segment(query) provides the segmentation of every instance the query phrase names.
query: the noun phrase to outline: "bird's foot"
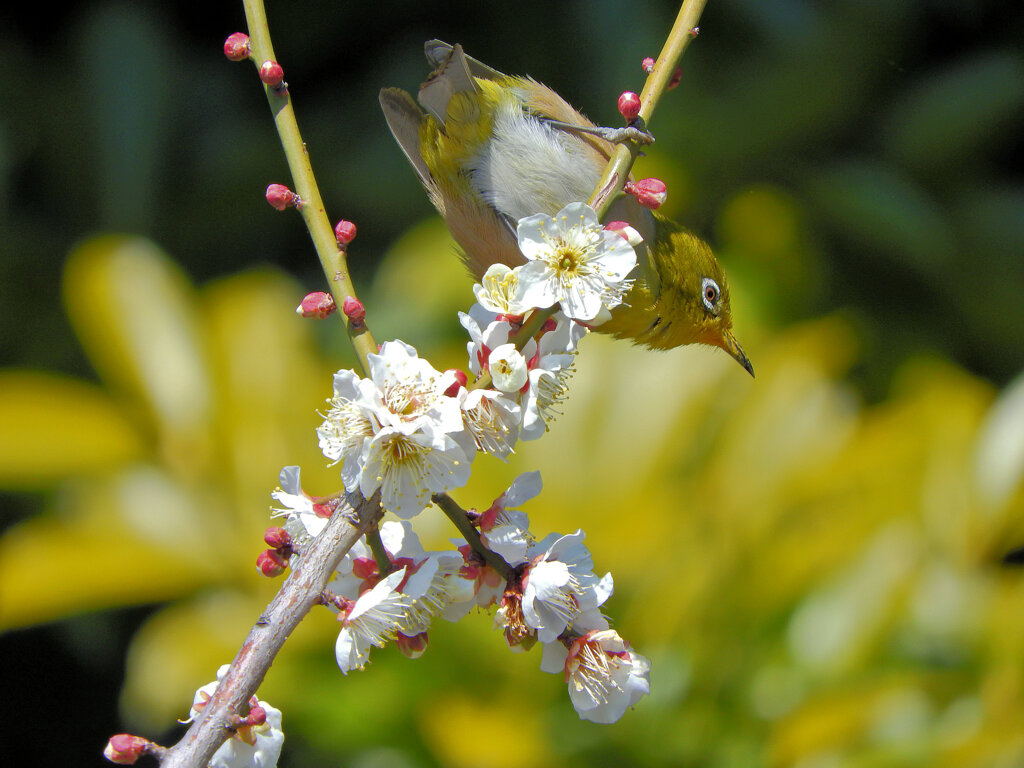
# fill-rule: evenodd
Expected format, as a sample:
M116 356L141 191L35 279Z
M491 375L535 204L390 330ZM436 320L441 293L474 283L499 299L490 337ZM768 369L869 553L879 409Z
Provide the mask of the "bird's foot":
M619 128L582 126L558 121L548 120L546 122L553 127L562 130L595 135L615 144L630 142L645 146L651 144L655 141L654 137L650 132L633 125Z

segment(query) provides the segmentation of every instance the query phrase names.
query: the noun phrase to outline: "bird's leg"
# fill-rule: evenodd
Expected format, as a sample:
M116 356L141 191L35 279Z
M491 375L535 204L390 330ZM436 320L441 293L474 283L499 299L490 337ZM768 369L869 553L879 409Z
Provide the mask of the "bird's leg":
M548 119L543 121L554 128L561 130L596 135L612 143L623 143L629 141L642 145L652 144L655 140L651 133L639 127L632 125L619 128L582 126Z

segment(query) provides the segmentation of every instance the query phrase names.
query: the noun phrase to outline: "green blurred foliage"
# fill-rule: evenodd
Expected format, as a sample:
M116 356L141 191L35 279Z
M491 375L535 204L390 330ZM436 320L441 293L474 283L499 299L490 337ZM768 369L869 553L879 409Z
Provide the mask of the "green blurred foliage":
M613 570L618 590L607 608L622 633L653 660L652 696L612 728L579 722L558 679L537 672L538 654L510 655L484 615L432 630L430 651L415 664L387 648L364 673L342 677L334 666L330 617L307 620L266 679L265 698L285 710L286 765L408 766L603 765L679 766L1005 766L1024 764L1024 580L1000 558L1024 539L1024 387L1016 377L1024 368L1024 193L1016 147L1024 115L1024 11L1001 3L946 0L710 0L679 85L651 123L659 141L636 170L669 182L669 212L712 240L732 279L738 332L759 373L753 382L723 356L693 348L655 355L596 337L585 342L565 415L542 441L523 446L509 466L481 460L460 502L485 506L518 471L542 468L547 490L529 509L536 531L585 529L599 569ZM38 736L72 701L78 712L49 756L54 764L85 764L113 732L133 728L159 738L233 651L274 588L252 569L278 468L298 462L311 492L329 492L338 481L318 456L312 433L334 369L351 364L336 323L299 322L290 309L322 280L299 217L270 210L261 191L288 174L252 68L223 60L222 38L245 25L240 4L86 2L50 19L0 10L0 61L8 83L0 115L0 499L0 638L22 708L12 727ZM503 71L533 74L600 122L614 123L616 94L641 87L640 59L656 54L676 10L672 2L411 3L310 2L270 6L271 26L330 215L359 223L352 264L379 340L402 336L441 368L463 364L463 337L453 313L471 300L448 241L377 110L381 86L414 88L425 76L421 42L440 36ZM449 533L436 517L424 516L424 538L440 547Z

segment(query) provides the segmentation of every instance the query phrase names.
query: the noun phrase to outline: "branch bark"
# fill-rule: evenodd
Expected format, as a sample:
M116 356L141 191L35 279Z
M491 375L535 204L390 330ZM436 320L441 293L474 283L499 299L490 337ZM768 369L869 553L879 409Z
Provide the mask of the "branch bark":
M167 751L161 762L162 768L196 768L207 765L214 752L232 733L229 724L233 715L245 711L277 654L293 630L315 604L345 553L369 530L378 523L382 515L378 493L366 501L357 494L351 494L342 499L322 533L310 542L302 553L293 557L294 567L280 590L253 627L214 694L181 740Z

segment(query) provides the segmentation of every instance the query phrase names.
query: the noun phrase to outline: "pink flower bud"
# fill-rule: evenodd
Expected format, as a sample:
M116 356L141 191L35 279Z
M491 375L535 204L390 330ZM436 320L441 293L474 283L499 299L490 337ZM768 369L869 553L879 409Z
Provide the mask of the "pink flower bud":
M355 239L357 232L356 225L352 222L345 220L340 220L334 228L334 232L338 243L343 246L347 246Z
M282 527L274 526L269 528L265 531L264 540L267 545L273 549L279 549L291 545L291 535Z
M467 374L460 369L447 369L444 373L451 373L454 377L454 381L444 392L445 396L453 397L457 395L461 387L465 386L468 380Z
M640 204L652 210L660 207L665 201L667 194L667 188L663 181L655 178L645 178L636 182L628 181L624 186L624 191L628 194L634 195Z
M328 293L319 291L309 293L305 296L300 304L296 309L296 313L305 318L312 318L323 319L329 316L337 309L332 295Z
M266 550L261 552L257 559L257 567L263 575L269 578L278 576L284 571L287 566L287 560L273 550Z
M141 755L147 752L151 742L145 738L129 734L119 734L110 738L103 752L105 758L114 763L129 765L134 764Z
M656 62L654 58L650 57L645 57L642 61L642 67L644 72L650 74L653 70Z
M692 38L696 38L699 35L700 29L699 27L694 27L689 30L689 33Z
M277 62L268 60L263 62L259 70L259 75L262 82L270 87L275 88L282 85L284 76L283 69Z
M682 70L681 65L674 70L671 80L667 86L666 90L671 90L677 87L681 81L682 77Z
M278 184L270 184L267 188L265 194L268 203L277 210L282 211L291 206L297 207L301 204L301 200L297 194L284 185Z
M634 248L640 245L644 241L639 232L627 222L623 221L613 221L605 225L604 229L614 232L624 238Z
M264 708L258 705L251 707L247 716L245 719L247 724L253 726L263 725L266 721L267 714Z
M237 32L232 34L225 40L223 48L225 56L232 61L242 61L250 57L250 40L247 34Z
M632 121L639 115L641 103L639 96L635 92L626 91L621 94L618 100L618 108L620 112L627 121Z
M344 300L342 309L347 318L353 323L362 323L366 315L365 308L359 300L348 295Z
M415 659L421 657L426 650L428 643L428 632L423 632L411 637L399 633L397 634L396 643L401 652L409 659Z

